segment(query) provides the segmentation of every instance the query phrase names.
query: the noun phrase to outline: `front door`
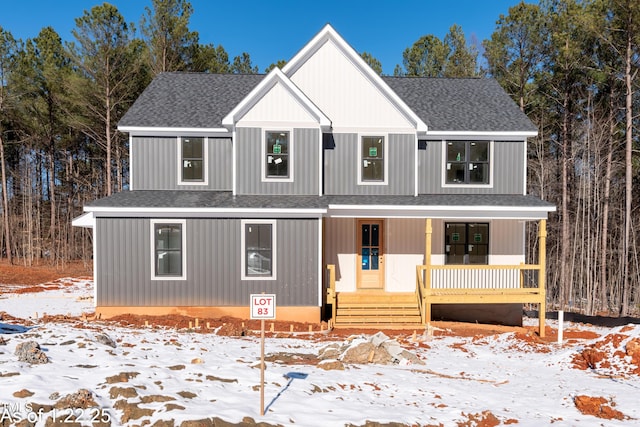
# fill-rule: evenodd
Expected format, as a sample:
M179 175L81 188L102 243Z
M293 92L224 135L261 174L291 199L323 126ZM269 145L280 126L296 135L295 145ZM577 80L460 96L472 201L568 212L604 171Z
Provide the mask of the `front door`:
M384 220L366 219L366 220L357 220L357 289L384 289L384 234L383 230L384 226Z

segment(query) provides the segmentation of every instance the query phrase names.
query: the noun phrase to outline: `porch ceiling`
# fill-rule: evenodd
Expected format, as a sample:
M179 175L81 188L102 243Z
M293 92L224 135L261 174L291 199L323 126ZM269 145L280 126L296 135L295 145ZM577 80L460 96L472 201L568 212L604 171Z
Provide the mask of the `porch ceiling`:
M327 216L336 217L389 217L412 218L457 219L510 219L533 220L547 219L548 213L556 210L555 206L534 196L526 195L483 195L443 194L441 195L398 196L328 196L329 201L328 205Z
M96 216L136 216L163 215L167 216L242 217L259 217L269 215L281 217L339 217L380 218L398 217L403 218L466 219L510 219L533 220L547 219L548 213L557 210L554 205L532 195L519 195L445 194L410 196L327 196L251 195L235 196L226 191L138 190L121 192L108 197L88 203L84 208L85 212L92 212Z

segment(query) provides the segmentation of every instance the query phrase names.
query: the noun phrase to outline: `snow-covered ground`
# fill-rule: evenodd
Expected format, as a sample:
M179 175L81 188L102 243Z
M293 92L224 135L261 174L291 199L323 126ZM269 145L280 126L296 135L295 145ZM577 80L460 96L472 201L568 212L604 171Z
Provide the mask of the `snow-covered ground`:
M89 419L109 421L114 425L181 425L184 421L217 418L235 423L263 422L267 425L325 426L364 425L367 421L403 423L407 425L484 426L515 424L519 426L640 426L640 378L637 365L625 353L627 344L640 338L640 325L612 328L566 323L573 331L594 331L600 338L569 340L563 344L535 343L510 333L478 337L430 336L418 334L417 341L407 334L392 337L419 357L425 364L344 364L344 370L323 370L315 363L304 363L305 355L316 356L333 338L321 333L312 338L267 338L264 405L268 407L265 416L260 416L260 337L233 337L167 328L122 327L109 322L75 320L46 322L37 319L44 313L76 316L92 311L92 282L78 281L71 287L37 293L0 295L0 312L8 313L0 321L0 425L14 425L22 418L44 427L46 418L56 415L59 420L76 421L91 425ZM580 412L574 402L579 395L604 398L608 407L626 418L620 420L600 418ZM30 365L17 359L16 346L31 339L38 343L51 363ZM81 389L89 390L95 403L91 408L71 410L55 403ZM588 370L574 368L574 357L585 349L606 341L598 350L606 355L605 362L593 362ZM293 372L307 374L307 378L287 379L284 375ZM115 342L115 347L101 342L99 336L104 333ZM344 345L344 337L333 339Z

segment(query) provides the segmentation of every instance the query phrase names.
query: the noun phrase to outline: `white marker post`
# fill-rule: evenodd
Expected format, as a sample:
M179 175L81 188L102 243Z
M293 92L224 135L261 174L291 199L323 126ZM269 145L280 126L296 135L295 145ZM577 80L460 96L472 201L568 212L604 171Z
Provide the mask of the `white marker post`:
M265 319L275 319L276 307L276 294L250 294L250 306L251 308L250 319L261 319L261 367L260 390L260 415L264 417L264 365L265 331Z
M559 309L558 314L558 333L557 344L562 345L563 340L563 336L564 316L564 311Z

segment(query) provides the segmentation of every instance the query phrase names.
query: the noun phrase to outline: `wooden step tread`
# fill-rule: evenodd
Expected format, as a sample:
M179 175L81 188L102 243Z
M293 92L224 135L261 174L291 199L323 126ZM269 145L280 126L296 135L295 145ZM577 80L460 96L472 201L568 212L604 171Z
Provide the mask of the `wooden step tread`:
M387 308L383 310L373 310L352 307L348 308L337 308L337 315L368 315L379 315L383 316L396 315L403 315L419 313L419 309L415 307L408 309L393 309Z

